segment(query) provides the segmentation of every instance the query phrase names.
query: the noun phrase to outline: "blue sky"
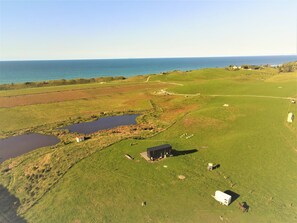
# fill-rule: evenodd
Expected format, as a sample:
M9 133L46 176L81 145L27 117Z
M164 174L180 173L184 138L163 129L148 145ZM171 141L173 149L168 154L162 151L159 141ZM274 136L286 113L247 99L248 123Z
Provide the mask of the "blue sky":
M91 0L87 1L73 0L38 0L33 1L25 0L0 0L0 60L23 60L109 58L134 58L228 56L261 55L281 55L296 54L297 12L297 0L228 0L218 0L202 1L196 0L176 1L172 0L120 1L99 1Z

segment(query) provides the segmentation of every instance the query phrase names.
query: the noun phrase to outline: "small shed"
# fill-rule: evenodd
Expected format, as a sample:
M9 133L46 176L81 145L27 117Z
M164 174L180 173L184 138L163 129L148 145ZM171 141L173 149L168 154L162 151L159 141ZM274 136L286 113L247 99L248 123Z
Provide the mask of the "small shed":
M214 169L214 164L212 163L208 163L207 170L211 171L212 170Z
M216 200L221 204L224 205L228 206L230 204L232 199L231 195L225 193L220 191L215 191L215 195L212 197Z
M83 136L77 136L76 139L77 142L80 142L85 140L85 137Z
M151 160L153 160L166 157L171 155L172 153L172 146L168 144L162 144L164 145L154 146L156 147L147 148L147 157Z
M290 113L288 113L287 121L288 123L292 123L294 119L294 115L291 111Z

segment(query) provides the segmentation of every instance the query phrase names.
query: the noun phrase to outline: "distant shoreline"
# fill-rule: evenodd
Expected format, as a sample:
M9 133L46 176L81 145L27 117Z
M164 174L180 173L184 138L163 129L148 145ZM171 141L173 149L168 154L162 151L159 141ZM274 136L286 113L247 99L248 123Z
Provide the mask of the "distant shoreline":
M142 75L155 74L177 70L185 71L188 70L194 70L206 68L212 68L225 67L232 64L237 66L245 64L262 65L266 64L275 65L297 60L297 55L287 55L283 56L251 56L229 57L224 57L172 58L152 58L148 59L144 58L132 59L108 59L76 60L35 61L0 61L0 84L4 84L32 82L37 82L67 79L65 80L76 79L83 79L109 77L115 77L119 76L128 77Z

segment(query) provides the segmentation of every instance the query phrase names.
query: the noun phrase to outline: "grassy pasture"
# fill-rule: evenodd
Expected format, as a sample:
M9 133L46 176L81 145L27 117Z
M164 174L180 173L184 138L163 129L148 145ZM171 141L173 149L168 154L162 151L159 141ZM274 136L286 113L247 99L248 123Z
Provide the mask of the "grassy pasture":
M149 101L151 97L147 94L155 89L166 86L165 84L159 83L141 83L137 85L128 85L124 84L119 86L79 90L84 98L76 99L78 90L73 91L61 91L48 94L42 93L37 95L15 96L7 98L5 97L1 102L1 96L0 98L0 121L2 122L1 131L4 132L16 131L20 129L29 128L40 125L63 121L73 117L82 116L98 115L101 112L113 112L133 110L138 111L146 110L151 108ZM5 108L6 103L10 103L11 107ZM19 103L24 105L15 106ZM22 99L17 98L22 96Z
M297 128L296 121L291 124L286 123L287 112L291 111L296 114L297 108L285 97L297 97L297 84L296 73L278 75L273 69L257 71L229 71L222 69L204 69L185 73L178 72L162 75L152 75L147 83L145 78L121 81L114 85L115 92L106 93L106 86L100 86L92 91L99 97L42 104L34 104L0 109L2 123L1 130L5 135L42 125L44 130L53 123L60 122L81 116L86 117L102 111L112 112L119 111L124 112L129 110L146 112L146 116L140 122L147 121L156 127L166 130L154 135L145 132L141 129L136 135L143 135L144 139L133 139L130 134L120 136L112 133L96 133L92 140L78 144L72 143L51 148L40 149L15 159L9 160L0 165L0 170L12 165L11 171L5 173L1 172L0 183L21 200L21 214L29 222L221 222L220 218L227 222L297 222L297 174ZM61 176L50 170L43 180L34 181L33 185L49 192L39 195L38 202L23 192L27 182L23 177L36 165L40 166L47 161L53 164L53 170L65 170ZM149 163L140 157L139 153L149 147L162 143L171 143L174 149L190 153L170 158L154 163ZM221 206L210 196L216 190L230 190L240 195L229 207ZM182 94L202 93L200 96L186 97L182 95L155 95L151 93L161 89ZM246 202L250 207L249 213L242 213L238 208L238 202ZM208 162L220 163L220 168L210 172L205 169ZM269 96L284 97L278 98L245 97L241 95ZM132 87L128 82L138 80L138 87ZM133 162L123 156L127 153L134 157ZM188 139L180 136L185 133L194 136ZM177 175L183 175L187 178L183 180L178 179ZM57 157L49 161L48 154ZM143 201L148 202L145 207L140 206ZM129 133L128 128L122 132ZM42 94L45 89L40 88ZM222 106L229 103L229 107ZM87 89L87 84L82 86Z
M126 140L116 144L91 156L78 164L65 175L61 182L36 205L28 213L28 219L34 222L42 222L46 220L61 222L91 222L96 220L110 222L196 222L197 220L215 222L222 216L230 222L268 222L294 222L297 211L295 204L297 200L295 196L296 190L296 148L291 140L295 140L284 122L284 118L274 118L277 116L281 117L286 111L287 102L279 100L275 102L280 109L272 113L266 114L275 106L263 99L248 99L244 102L240 99L216 98L211 101L206 108L193 111L186 116L166 131L155 137L139 141ZM154 164L147 163L139 155L145 148L162 143L171 143L177 150L185 150L198 149L196 153L170 158ZM209 196L217 189L234 191L241 196L229 207L222 207ZM251 206L248 214L242 214L237 205L237 201L246 202ZM221 167L213 172L206 172L206 166L207 162L221 163ZM196 135L188 140L179 137L185 132ZM230 111L226 111L221 105L226 99L230 103ZM123 157L125 153L131 154L137 161L130 161ZM176 177L182 173L186 178L183 182ZM145 200L148 205L143 208L140 203ZM63 211L58 209L62 205L66 207ZM131 147L130 142L138 144ZM281 133L280 137L272 137ZM168 168L162 166L167 164Z

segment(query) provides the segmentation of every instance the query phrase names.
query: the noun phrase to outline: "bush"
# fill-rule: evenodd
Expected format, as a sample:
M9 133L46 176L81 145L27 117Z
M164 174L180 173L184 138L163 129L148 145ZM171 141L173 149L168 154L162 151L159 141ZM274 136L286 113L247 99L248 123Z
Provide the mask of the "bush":
M81 84L107 82L117 80L124 80L127 78L123 76L118 76L116 77L104 77L85 79L86 78L72 79L67 80L65 79L56 80L37 82L28 82L16 84L17 83L5 84L1 84L0 86L0 90L5 90L18 89L34 87L54 86L66 85Z

